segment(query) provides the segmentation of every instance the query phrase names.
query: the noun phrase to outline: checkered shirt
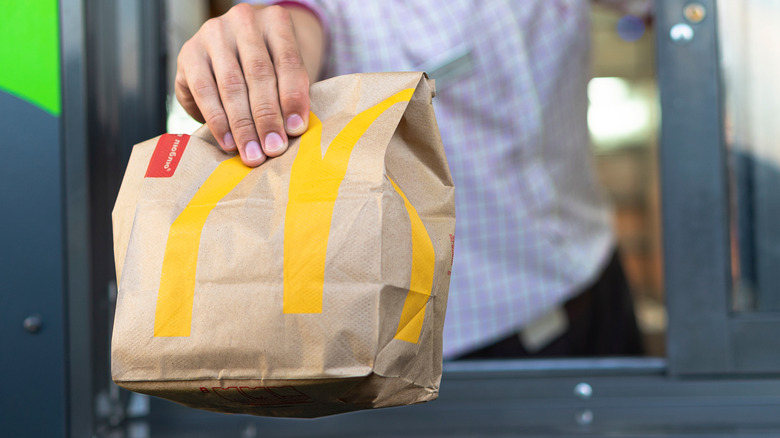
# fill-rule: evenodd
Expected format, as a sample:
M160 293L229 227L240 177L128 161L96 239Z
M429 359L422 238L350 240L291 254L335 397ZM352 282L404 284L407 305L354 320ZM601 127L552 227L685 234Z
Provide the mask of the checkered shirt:
M434 107L456 189L456 245L444 337L444 355L447 359L493 342L519 330L585 288L600 272L615 247L610 210L594 178L586 121L590 39L589 4L586 0L383 0L295 0L316 13L326 30L327 48L323 77L362 72L425 70L439 74Z

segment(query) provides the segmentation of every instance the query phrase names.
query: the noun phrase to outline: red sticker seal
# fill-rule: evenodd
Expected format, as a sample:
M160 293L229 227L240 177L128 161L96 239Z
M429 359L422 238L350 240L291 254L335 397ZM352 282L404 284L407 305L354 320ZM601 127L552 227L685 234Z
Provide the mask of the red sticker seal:
M185 134L163 134L159 139L151 158L146 172L145 177L161 178L166 177L171 177L175 171L188 142L190 136Z

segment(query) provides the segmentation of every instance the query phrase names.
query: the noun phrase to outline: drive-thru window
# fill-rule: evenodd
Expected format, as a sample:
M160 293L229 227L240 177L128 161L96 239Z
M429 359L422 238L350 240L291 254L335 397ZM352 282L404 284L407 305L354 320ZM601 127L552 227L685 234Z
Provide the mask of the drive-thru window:
M130 394L110 383L109 336L115 293L110 214L132 145L164 132L166 121L166 64L169 14L172 3L149 0L55 0L44 2L19 2L18 29L47 23L57 31L20 41L29 62L41 62L35 76L18 79L0 91L0 130L5 144L0 176L3 213L0 217L1 254L0 369L5 375L0 436L80 437L326 436L333 437L398 436L441 437L561 435L758 436L780 431L780 221L780 159L778 111L780 107L780 6L776 1L656 0L653 26L655 81L660 98L657 167L653 176L660 186L660 240L662 244L665 342L655 356L446 362L439 400L424 405L353 413L308 421L215 414Z

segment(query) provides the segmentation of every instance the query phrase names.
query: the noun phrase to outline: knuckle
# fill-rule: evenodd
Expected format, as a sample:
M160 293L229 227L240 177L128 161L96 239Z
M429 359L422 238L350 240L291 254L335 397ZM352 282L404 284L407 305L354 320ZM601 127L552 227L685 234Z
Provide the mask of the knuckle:
M288 90L290 91L280 92L280 100L281 104L285 107L292 106L301 106L307 101L308 97L308 93L298 90Z
M253 118L261 124L266 126L274 123L278 120L279 116L278 112L275 105L267 102L264 102L253 105L252 110L252 114Z
M206 21L201 27L200 32L209 35L217 34L222 32L222 24L221 20L217 17L218 18L212 18Z
M285 69L289 69L302 70L304 67L302 59L299 52L294 49L285 49L280 52L276 58L275 64L280 68Z
M263 9L264 13L271 19L279 23L284 24L292 23L290 12L285 8L279 5L273 5Z
M192 38L188 40L182 45L182 46L177 57L177 64L181 65L184 64L183 59L193 48L193 40Z
M226 72L220 81L220 85L222 89L225 93L229 95L242 94L246 93L246 85L243 77L238 71L230 71Z
M194 36L185 42L180 50L176 59L177 63L177 70L187 70L193 61L193 60L197 58L198 54L205 50L201 44L197 36Z
M224 111L220 108L213 108L208 111L202 112L204 119L208 125L214 128L219 129L223 128L226 123L226 117Z
M259 58L255 58L248 61L245 68L248 79L255 81L264 81L275 80L275 75L276 77L274 66L270 60Z
M202 97L209 97L218 94L210 80L196 80L191 84L190 88L192 93L197 96Z
M236 132L239 137L246 135L247 137L251 137L254 129L254 122L251 118L244 116L238 116L231 120L231 126L233 131ZM252 129L252 131L248 130Z
M231 8L226 15L228 15L241 18L245 18L253 15L253 7L246 3L239 3Z
M187 88L188 86L187 82L184 75L179 71L178 70L175 76L174 83L175 88Z

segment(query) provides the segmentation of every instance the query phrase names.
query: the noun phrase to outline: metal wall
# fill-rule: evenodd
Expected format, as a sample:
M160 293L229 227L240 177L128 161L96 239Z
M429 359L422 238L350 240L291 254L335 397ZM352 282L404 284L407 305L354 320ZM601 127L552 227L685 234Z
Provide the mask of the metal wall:
M0 281L0 369L5 377L0 394L0 435L13 437L36 436L62 436L67 425L65 285L67 279L64 253L65 237L63 206L64 198L61 139L61 109L59 68L59 25L56 1L28 2L3 4L3 16L0 20L0 37L3 41L0 82L0 143L4 155L0 163Z
M165 121L163 4L153 0L53 0L49 1L20 1L3 7L3 19L14 20L13 33L3 34L3 70L53 65L51 80L57 87L56 97L44 101L28 95L24 86L14 86L11 75L0 77L0 129L5 156L0 162L0 201L4 211L0 218L0 271L3 304L0 309L0 369L6 378L0 399L0 435L11 437L76 437L103 436L124 417L119 391L109 382L109 340L112 302L115 292L110 214L132 144L164 132ZM45 33L53 29L54 37L42 45L34 32ZM49 86L36 76L30 76L31 89ZM18 20L30 20L24 27Z

